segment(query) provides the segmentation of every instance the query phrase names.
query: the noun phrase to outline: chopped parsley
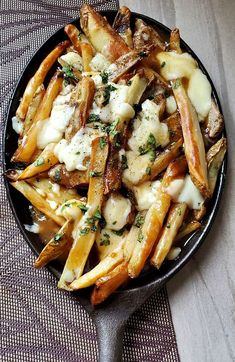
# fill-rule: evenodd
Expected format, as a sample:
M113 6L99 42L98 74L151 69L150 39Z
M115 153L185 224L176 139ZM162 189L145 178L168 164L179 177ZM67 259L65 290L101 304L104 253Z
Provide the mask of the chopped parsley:
M171 224L169 223L167 223L166 227L169 229L171 226Z
M101 149L102 149L107 145L107 141L105 137L101 137L99 140L99 144Z
M65 81L69 83L72 81L76 81L76 83L79 79L74 75L72 66L70 65L71 66L66 66L62 67L62 72L64 76Z
M177 79L174 83L173 88L176 89L181 85L181 83L180 79Z
M80 235L86 235L90 232L90 228L86 227L80 230Z
M140 155L143 155L149 152L150 154L150 161L154 162L153 161L155 160L156 154L157 143L155 138L153 134L151 132L148 137L147 142L145 146L141 146L139 147L139 151Z
M141 243L143 241L144 237L144 236L141 230L140 230L138 234L137 241Z
M116 120L112 122L112 123L107 130L109 134L113 136L114 138L118 133L119 135L119 130L118 132L116 128L119 122L119 119L116 119Z
M145 172L147 175L151 175L151 167L147 167L145 171Z
M56 182L60 182L61 180L61 174L59 169L56 169L54 175L54 177L53 177Z
M45 159L43 157L39 157L34 163L34 166L37 167L43 165L45 163Z
M108 82L109 73L104 71L100 73L101 79L102 77L102 82L103 84L107 84Z
M95 171L92 171L89 173L90 177L98 177L102 176L102 172L97 171L93 170Z
M127 158L126 155L122 155L121 158L121 166L122 170L124 170L128 168Z
M55 234L53 239L56 243L57 242L60 240L62 240L60 239L64 236L63 235L62 233L58 233L56 234Z
M101 246L106 246L110 245L110 235L108 233L104 233L103 236L103 237L100 243Z
M112 230L112 233L118 236L122 236L124 232L125 228L123 228L119 230Z
M109 84L110 85L108 85L104 88L103 97L104 97L103 106L107 105L109 103L110 97L110 93L115 90L118 89L113 86Z
M83 204L79 204L78 206L83 213L85 213L88 209L88 207L87 206Z
M181 216L182 214L181 209L178 210L178 215Z
M102 215L99 209L98 209L95 211L94 218L98 220L102 220Z
M138 53L139 57L144 58L148 56L147 52L146 51L142 51Z
M130 79L127 83L128 87L129 86L133 83L132 82Z
M161 68L163 68L166 64L166 62L164 60L161 64Z
M136 216L134 223L134 227L135 226L139 228L143 225L144 221L144 219L143 215L140 214L142 213L138 213Z
M101 121L100 120L100 119L99 115L95 114L90 114L90 116L88 118L88 123L97 122Z
M82 34L79 30L77 36L80 41L82 40L81 36Z

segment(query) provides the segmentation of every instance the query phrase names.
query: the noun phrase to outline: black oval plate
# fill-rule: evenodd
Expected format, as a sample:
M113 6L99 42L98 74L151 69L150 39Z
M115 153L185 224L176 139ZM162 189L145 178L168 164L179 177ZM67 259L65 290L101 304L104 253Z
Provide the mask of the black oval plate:
M174 274L178 272L197 250L205 239L213 223L221 197L225 180L227 158L226 156L219 174L216 187L213 198L210 203L207 213L203 220L203 225L201 229L189 237L185 243L179 256L175 261L165 263L158 272L155 268L150 268L147 273L143 273L140 277L134 280L124 289L116 292L116 297L121 295L125 298L131 291L135 291L141 287L156 288L161 286L167 282ZM13 130L11 124L11 119L15 114L21 96L29 80L33 75L43 59L58 43L66 38L62 27L49 38L33 56L25 68L18 82L9 106L5 129L3 151L4 171L12 167L10 160L11 157L17 147L17 135ZM36 254L39 254L43 247L38 235L25 231L24 224L33 223L29 211L29 203L20 193L11 187L7 181L5 182L7 193L11 208L18 225L25 239ZM212 95L222 114L222 112L218 96L214 86L206 70L199 59L188 45L183 41L180 42L183 50L191 54L197 61L199 66L206 75L210 82L212 87ZM140 18L155 28L165 37L169 38L170 29L158 22L148 17L136 13L132 13L133 22L136 17ZM48 267L58 279L62 270L61 264L53 261ZM116 11L102 12L111 23L114 19ZM50 78L56 68L54 66L48 75L46 81ZM79 27L79 19L75 19L72 23Z

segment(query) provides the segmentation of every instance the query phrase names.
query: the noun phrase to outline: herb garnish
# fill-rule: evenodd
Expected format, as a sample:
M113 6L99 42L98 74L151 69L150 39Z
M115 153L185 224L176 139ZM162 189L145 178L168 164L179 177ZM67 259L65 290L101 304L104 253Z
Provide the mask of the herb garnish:
M164 60L161 64L161 68L163 68L166 64L166 62Z
M144 58L148 56L147 52L146 51L142 51L138 53L138 56L142 58Z
M176 89L181 85L181 83L180 79L177 79L174 83L173 88Z
M54 177L53 177L56 182L60 182L61 180L61 174L59 169L56 169L54 175Z
M156 154L157 143L155 138L153 134L151 132L148 137L147 142L145 146L141 146L139 147L139 151L140 155L143 155L149 152L150 152L150 161L154 162L153 161L155 160Z
M104 233L103 236L104 238L101 240L100 245L102 246L106 246L110 245L110 235L108 233Z
M112 230L112 233L118 236L122 236L125 230L125 227L119 230Z
M90 231L91 230L87 227L84 228L80 230L80 235L87 235Z
M119 119L116 119L116 120L112 122L112 123L107 130L108 133L114 137L118 134L119 134L119 131L116 130L116 128L119 122Z
M107 105L108 104L110 99L110 95L111 91L113 91L117 89L118 88L116 88L113 86L109 84L110 85L108 85L104 88L103 97L104 97L103 106Z
M145 171L145 172L147 175L151 175L151 167L147 167Z
M122 170L124 170L128 168L127 158L126 155L122 155L121 158L121 166Z
M101 137L99 140L99 144L101 149L102 149L107 145L107 141L105 137Z
M134 227L135 226L139 228L143 225L144 221L144 219L143 215L140 214L142 213L138 213L136 216L134 223Z
M102 176L102 172L97 171L93 170L95 171L90 171L89 175L91 176L89 177L98 177Z
M166 227L169 228L171 227L170 223L167 223Z
M101 79L102 77L102 82L103 84L107 84L108 82L109 73L104 71L100 73Z
M132 81L130 80L129 81L128 79L127 84L129 87L132 83Z
M77 82L79 80L74 74L72 70L73 70L72 66L66 66L62 67L62 73L64 74L64 78L68 83L72 81L76 81Z
M141 230L140 230L138 234L137 241L141 243L143 241L144 237L144 236Z
M43 165L45 163L45 159L43 157L39 157L34 163L34 166L37 167Z
M83 204L79 204L78 206L83 213L85 213L88 209L88 207Z
M95 122L99 122L100 120L100 119L99 115L95 114L90 114L87 121L88 123Z
M56 234L55 234L53 239L56 243L57 242L60 240L62 240L60 239L64 236L63 235L62 233L58 233Z

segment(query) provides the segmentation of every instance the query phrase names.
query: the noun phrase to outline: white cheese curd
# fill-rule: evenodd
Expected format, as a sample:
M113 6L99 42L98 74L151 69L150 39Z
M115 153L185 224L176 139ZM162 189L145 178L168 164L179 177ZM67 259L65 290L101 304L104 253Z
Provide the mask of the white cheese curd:
M99 136L99 131L88 127L84 127L86 128L82 128L75 134L70 143L63 139L55 146L54 152L55 156L59 159L60 163L64 163L68 171L72 171L76 169L83 171L87 170L87 168L84 164L84 160L91 155L91 144L94 139Z
M138 211L148 210L157 200L157 196L158 194L157 192L161 185L161 182L157 180L157 181L150 182L150 181L144 183L139 186L134 186L133 189L134 193L137 203L137 207Z
M56 210L58 206L58 205L54 200L46 199L46 201L47 201L49 205L52 210Z
M90 63L90 66L93 71L98 71L103 72L101 71L106 71L110 65L110 63L101 53L97 53L92 59Z
M12 127L14 131L18 134L22 134L23 130L23 123L18 117L14 116L12 119Z
M150 159L149 154L141 155L141 156L137 154L133 151L128 151L126 152L127 162L128 168L123 171L123 181L126 185L133 184L137 184L146 173L146 169L151 166L151 162Z
M187 92L190 99L198 114L200 120L203 120L208 114L210 110L211 106L211 86L205 74L204 75L200 69L195 69L193 72L189 81Z
M159 113L160 107L150 100L146 100L142 105L142 112L140 113L141 121L137 118L134 122L133 127L134 129L130 138L128 142L130 149L138 153L139 147L142 146L146 146L148 138L151 133L155 138L156 142L163 147L169 143L169 134L167 125L159 121Z
M71 66L76 69L82 72L83 68L82 58L78 53L72 52L68 52L68 53L61 56L58 60L59 63L63 66Z
M162 52L158 53L157 58L161 66L160 71L161 75L167 80L173 80L179 78L184 78L182 77L190 78L191 74L192 74L193 70L197 68L197 63L190 54L186 53L178 54L174 52Z
M37 234L39 233L40 229L38 224L36 223L31 224L33 225L25 224L24 225L25 229L30 232Z
M62 90L58 96L56 98L53 103L53 106L57 105L68 104L71 98L73 89L75 88L74 86L69 84L69 85L63 86Z
M62 204L56 211L56 213L58 216L62 216L67 220L79 220L82 216L83 215L81 210L78 206L82 203L75 199L71 199Z
M181 248L177 247L172 247L168 253L167 255L167 259L170 260L174 260L178 257L181 252Z
M168 187L166 188L166 192L172 197L175 202L184 203L186 203L190 209L194 209L199 210L204 200L198 189L194 184L189 174L183 179L177 180L172 181Z
M111 74L117 71L118 67L117 64L113 63L108 67L108 69L107 70L109 74Z
M168 114L172 114L177 110L177 106L174 96L170 96L166 98L166 110Z
M103 215L106 221L106 227L115 230L120 230L126 225L128 216L131 211L131 204L130 200L126 198L119 194L112 194L106 202L103 211Z

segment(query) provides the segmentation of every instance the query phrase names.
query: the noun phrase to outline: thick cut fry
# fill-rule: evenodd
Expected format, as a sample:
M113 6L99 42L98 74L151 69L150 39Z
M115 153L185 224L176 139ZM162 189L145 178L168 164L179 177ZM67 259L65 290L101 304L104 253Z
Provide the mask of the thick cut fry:
M21 144L16 151L12 158L11 162L22 162L29 163L36 149L37 145L37 137L39 130L41 126L41 122L50 116L51 110L55 99L60 92L62 87L63 79L58 71L57 71L52 78L48 86L42 101L35 116L34 122L28 132L24 137Z
M34 265L35 268L41 268L43 267L51 261L56 259L61 255L62 255L67 248L67 247L72 245L71 228L71 221L67 220L60 230L54 236L46 245L43 249L38 257L35 262Z
M73 45L76 51L81 55L81 45L80 36L80 32L73 24L69 24L65 26L64 30L66 34L67 34Z
M43 98L45 93L45 89L43 84L40 86L39 86L35 93L31 102L29 105L27 113L25 118L23 132L23 136L27 133L29 129L32 125L37 111L40 104Z
M195 220L192 221L181 228L179 232L176 236L174 240L174 244L181 240L186 236L199 229L200 227L201 229L201 223Z
M123 261L123 249L119 247L117 250L115 250L101 261L91 270L87 273L83 275L79 278L71 283L69 287L73 290L76 290L88 287L94 284L100 278L107 274Z
M85 34L88 38L94 47L97 51L102 53L110 62L113 62L121 56L129 52L129 48L125 42L115 30L109 25L108 21L94 10L91 6L87 5L82 5L80 12L80 17L81 27Z
M197 114L189 99L183 86L180 80L178 79L172 82L172 86L174 94L178 107L181 117L181 124L183 133L185 154L187 159L188 164L191 177L196 186L200 191L204 197L209 198L210 194L207 175L207 168L205 154L205 149L198 119Z
M170 36L170 40L169 44L170 48L171 51L175 51L176 53L180 54L182 53L180 45L180 34L179 29L176 28L172 30Z
M158 50L162 50L163 52L166 48L165 44L160 37L156 30L149 26L141 19L136 19L135 24L135 31L133 36L134 48L136 49L140 49L144 46L147 45L152 44L156 46Z
M215 187L219 171L221 167L227 148L227 143L226 138L221 138L216 144L211 147L207 153L208 174L209 187L210 189L211 194L213 194Z
M11 183L11 185L24 195L29 201L32 205L47 216L57 223L58 225L63 226L65 222L65 218L56 215L55 211L51 208L49 204L34 188L24 181L18 181Z
M47 145L45 149L44 149L36 160L30 165L19 175L18 180L21 180L29 178L39 174L50 169L53 166L58 163L58 160L54 154L54 148L56 144L54 143L50 143L52 144Z
M84 127L86 123L92 104L94 96L95 90L95 85L93 80L89 77L83 77L81 84L82 89L81 90L81 102L79 107L80 111L80 121L81 127Z
M123 7L120 7L114 21L113 26L113 27L123 39L124 40L128 47L133 48L133 44L132 33L130 25L131 12L130 9L125 6L121 6Z
M222 131L224 126L224 122L223 117L214 101L212 101L211 104L211 109L210 109L206 123L206 135L213 139L219 136Z
M167 219L162 231L161 236L158 242L155 250L153 255L151 259L152 264L159 269L167 255L172 245L176 235L183 222L186 210L187 210L187 205L184 203L178 203L172 205L169 212Z
M129 279L128 271L127 262L123 262L114 269L109 273L103 277L97 280L96 285L92 293L91 297L91 301L92 305L97 305L101 303L105 300L116 290Z
M73 187L88 185L89 181L88 172L86 171L81 171L77 170L71 171L67 171L67 170L65 166L66 165L60 164L54 167L49 171L48 176L55 182L68 188L75 188Z
M163 122L167 124L170 138L170 144L174 142L176 142L181 138L183 137L182 132L181 124L180 121L181 121L180 116L178 111L177 111L163 121Z
M66 41L59 43L49 54L42 62L39 67L35 74L30 80L28 83L19 106L16 112L17 117L21 119L22 121L24 120L28 110L29 105L31 102L35 93L38 88L43 82L48 72L57 59L65 50L68 46L69 45L69 41Z
M90 72L91 70L90 63L92 59L94 54L93 55L93 50L92 46L88 43L81 42L81 49L83 65L83 70L86 72Z
M127 99L126 97L126 102L130 104L131 105L138 104L141 98L149 83L148 77L145 76L145 72L139 72L132 78L131 79L131 84L128 90Z
M92 147L90 171L90 180L88 192L88 202L89 208L81 220L76 226L73 231L74 241L73 245L68 257L62 274L58 284L59 288L70 290L69 284L82 275L84 267L95 239L98 220L94 218L96 211L101 209L103 198L104 185L103 176L105 170L107 155L108 157L108 142L102 149L100 146L100 138L96 138L92 143ZM94 220L93 226L90 227L90 222Z

